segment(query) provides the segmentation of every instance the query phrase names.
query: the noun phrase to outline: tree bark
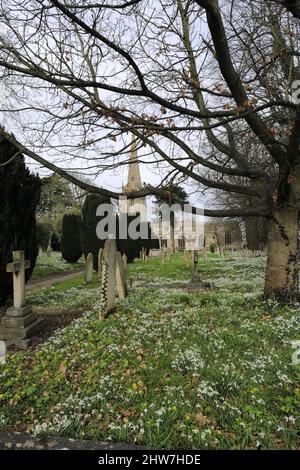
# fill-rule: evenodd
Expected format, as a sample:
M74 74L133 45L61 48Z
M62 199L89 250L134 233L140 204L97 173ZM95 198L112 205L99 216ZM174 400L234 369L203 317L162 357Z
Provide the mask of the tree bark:
M298 294L298 280L299 270L297 261L298 239L298 208L294 207L284 208L276 211L269 222L268 245L267 266L266 270L264 294L266 298L273 298L283 302L291 301L296 299Z

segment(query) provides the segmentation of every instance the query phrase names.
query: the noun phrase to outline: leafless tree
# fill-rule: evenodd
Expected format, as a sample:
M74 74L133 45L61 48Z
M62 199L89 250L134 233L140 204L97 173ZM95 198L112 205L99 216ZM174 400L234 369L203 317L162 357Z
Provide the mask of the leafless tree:
M299 156L300 122L299 105L291 99L292 84L300 78L299 59L299 23L297 19L297 2L234 0L176 0L98 1L20 0L0 1L0 65L9 95L3 106L6 128L0 131L18 150L87 191L104 193L116 199L122 194L78 180L68 169L76 167L100 174L127 165L130 146L128 133L132 133L139 143L139 158L146 163L158 165L162 180L159 186L147 185L140 191L131 192L128 197L140 197L150 194L167 196L165 187L177 180L200 184L201 188L217 189L231 195L238 194L244 198L246 204L228 209L204 209L205 216L234 217L263 216L269 219L268 261L264 294L290 299L298 292L297 237L300 184L300 161ZM244 144L246 135L252 151Z

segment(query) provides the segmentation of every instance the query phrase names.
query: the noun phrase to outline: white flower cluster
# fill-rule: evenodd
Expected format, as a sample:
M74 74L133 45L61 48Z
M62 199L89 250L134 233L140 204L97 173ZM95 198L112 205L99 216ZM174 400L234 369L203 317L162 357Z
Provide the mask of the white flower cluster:
M57 309L58 304L61 310L62 308L75 309L90 306L94 304L98 301L100 293L100 289L71 288L66 291L58 291L54 289L44 292L40 293L32 294L29 297L30 302L35 305L39 306L39 305L43 306L46 304L48 309Z
M6 419L4 415L0 415L0 430L3 426L4 428L6 424Z
M173 370L183 373L192 372L197 372L204 368L205 364L201 356L202 355L201 350L197 347L191 347L183 351L179 351L175 359L173 360L171 365Z
M85 425L85 423L89 421L92 416L99 414L99 407L106 402L106 398L102 393L98 393L95 395L83 398L79 396L70 396L62 403L58 403L52 410L50 421L40 423L36 422L32 434L36 436L44 434L66 434L69 428L77 428Z
M202 380L204 381L201 381L197 389L197 397L200 399L202 399L206 397L211 398L217 397L219 394L215 387L215 384L211 383L211 385L208 381Z

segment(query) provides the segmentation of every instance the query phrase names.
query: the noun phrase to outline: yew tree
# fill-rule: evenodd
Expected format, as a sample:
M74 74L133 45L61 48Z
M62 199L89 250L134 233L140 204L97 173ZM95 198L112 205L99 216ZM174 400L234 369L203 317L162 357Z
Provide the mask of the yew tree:
M158 168L161 182L130 193L128 197L143 197L150 194L164 198L168 198L168 187L175 184L198 185L199 193L208 188L232 195L239 195L243 204L234 204L229 208L204 208L204 215L216 217L264 217L268 222L268 256L264 295L289 300L298 295L298 220L300 197L300 96L299 38L299 2L278 0L113 0L109 1L5 0L0 5L0 72L6 87L6 99L2 99L2 114L5 118L6 128L13 127L15 138L6 130L0 130L2 134L27 156L85 190L117 199L124 194L105 187L99 187L75 176L74 169L97 176L128 164L129 159L131 134L136 138L140 160L152 167Z
M32 174L26 166L24 156L21 154L16 157L16 149L7 141L0 137L0 184L1 188L0 207L0 307L5 306L11 300L13 292L13 281L11 273L6 272L7 263L12 262L13 251L22 250L25 252L25 256L31 263L30 269L26 269L26 282L28 281L34 269L38 253L38 248L36 228L36 218L35 214L41 191L41 183L40 178L36 175Z

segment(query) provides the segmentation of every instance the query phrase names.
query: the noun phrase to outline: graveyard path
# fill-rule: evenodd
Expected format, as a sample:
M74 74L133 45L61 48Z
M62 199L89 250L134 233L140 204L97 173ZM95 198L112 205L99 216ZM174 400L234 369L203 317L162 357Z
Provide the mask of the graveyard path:
M105 451L124 450L147 450L150 448L133 444L105 442L100 442L89 440L72 439L63 437L53 436L45 436L42 438L35 437L29 434L19 434L7 432L0 432L0 450L69 450L101 450Z
M29 294L35 292L44 288L50 288L55 284L59 284L59 283L74 279L82 275L84 275L84 271L82 270L77 270L75 271L67 272L58 274L54 274L44 278L41 280L35 280L29 281L27 285L26 286L26 294Z

